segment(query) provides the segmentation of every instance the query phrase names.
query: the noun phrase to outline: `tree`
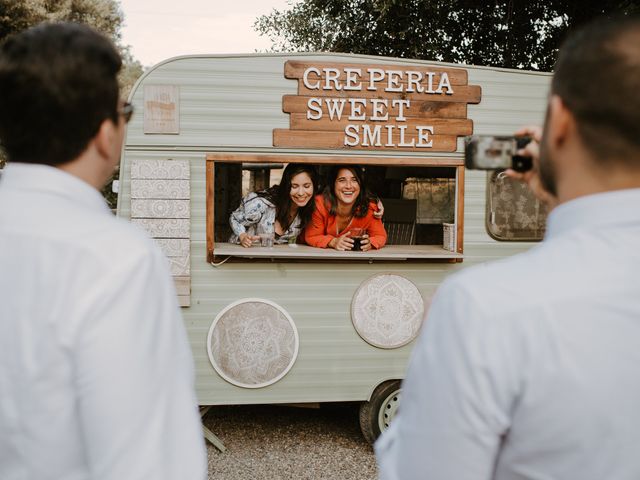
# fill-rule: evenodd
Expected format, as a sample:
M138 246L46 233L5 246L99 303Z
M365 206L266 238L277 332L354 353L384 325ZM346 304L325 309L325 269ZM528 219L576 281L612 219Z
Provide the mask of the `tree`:
M559 46L568 30L597 17L608 17L618 14L640 13L640 0L500 0L481 2L474 0L301 0L288 10L278 11L259 17L253 25L260 34L270 37L273 51L326 51L368 54L502 67L551 71Z
M88 24L108 36L117 45L124 60L120 79L123 90L123 98L127 95L136 80L143 72L141 64L133 58L129 51L129 47L122 45L120 32L124 17L117 0L0 0L0 42L10 35L28 28L44 21L68 21Z
M118 1L114 0L0 0L0 43L10 35L19 32L44 21L67 21L87 24L111 38L118 48L123 59L123 67L119 76L122 97L126 99L137 78L143 73L142 65L131 54L128 46L121 45L121 28L124 18ZM102 191L111 206L115 207L116 197L111 191L111 183ZM0 151L0 168L4 167L4 157Z

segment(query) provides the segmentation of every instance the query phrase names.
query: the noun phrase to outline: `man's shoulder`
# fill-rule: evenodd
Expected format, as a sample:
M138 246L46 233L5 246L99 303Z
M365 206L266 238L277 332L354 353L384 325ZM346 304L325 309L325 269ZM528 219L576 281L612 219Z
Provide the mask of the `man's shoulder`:
M111 255L116 255L125 254L130 257L135 256L143 256L155 251L159 247L142 228L126 220L115 217L107 217L102 228L98 229L95 233L95 237L93 245L96 249L100 249L100 253L107 253ZM91 236L92 232L87 232Z
M81 252L94 263L102 264L106 270L126 263L132 265L158 256L159 247L142 228L127 220L110 215L95 215L87 214L76 217L77 224L66 231L50 235L53 241L68 248Z
M553 249L543 244L534 247L528 251L505 259L484 263L470 267L454 274L447 279L443 285L444 289L457 292L466 296L476 304L496 313L502 309L510 309L513 305L523 309L527 304L536 303L538 299L548 298L547 292L552 290L554 279L552 266L554 254Z

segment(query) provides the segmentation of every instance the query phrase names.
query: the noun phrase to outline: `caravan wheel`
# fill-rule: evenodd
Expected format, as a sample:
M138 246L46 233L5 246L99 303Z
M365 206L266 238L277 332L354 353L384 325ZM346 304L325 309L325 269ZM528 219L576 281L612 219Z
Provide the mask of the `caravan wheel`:
M400 391L401 384L400 380L391 380L381 384L373 391L370 401L361 403L359 418L361 430L365 438L369 443L373 444L383 430L387 429L389 424L396 414L400 399Z

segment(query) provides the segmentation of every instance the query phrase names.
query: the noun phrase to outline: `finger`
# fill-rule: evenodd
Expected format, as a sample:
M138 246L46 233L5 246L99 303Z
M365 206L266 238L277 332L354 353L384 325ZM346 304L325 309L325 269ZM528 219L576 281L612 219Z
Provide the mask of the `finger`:
M533 141L529 142L525 147L517 150L516 153L518 155L530 157L537 159L540 153L540 145L537 141L533 140Z
M530 126L525 126L521 128L514 133L515 136L529 136L535 140L539 142L542 137L542 127L535 125L528 125Z

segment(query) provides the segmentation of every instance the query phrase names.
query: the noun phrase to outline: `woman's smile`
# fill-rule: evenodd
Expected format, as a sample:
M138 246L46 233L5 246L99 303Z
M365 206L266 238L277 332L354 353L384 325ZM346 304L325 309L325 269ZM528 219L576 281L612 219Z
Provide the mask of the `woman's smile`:
M313 183L311 178L305 171L296 175L291 178L291 184L290 197L294 204L299 207L304 207L313 196Z
M357 199L360 192L360 186L357 177L348 169L341 169L338 173L334 187L335 194L339 202L346 204L352 204Z

